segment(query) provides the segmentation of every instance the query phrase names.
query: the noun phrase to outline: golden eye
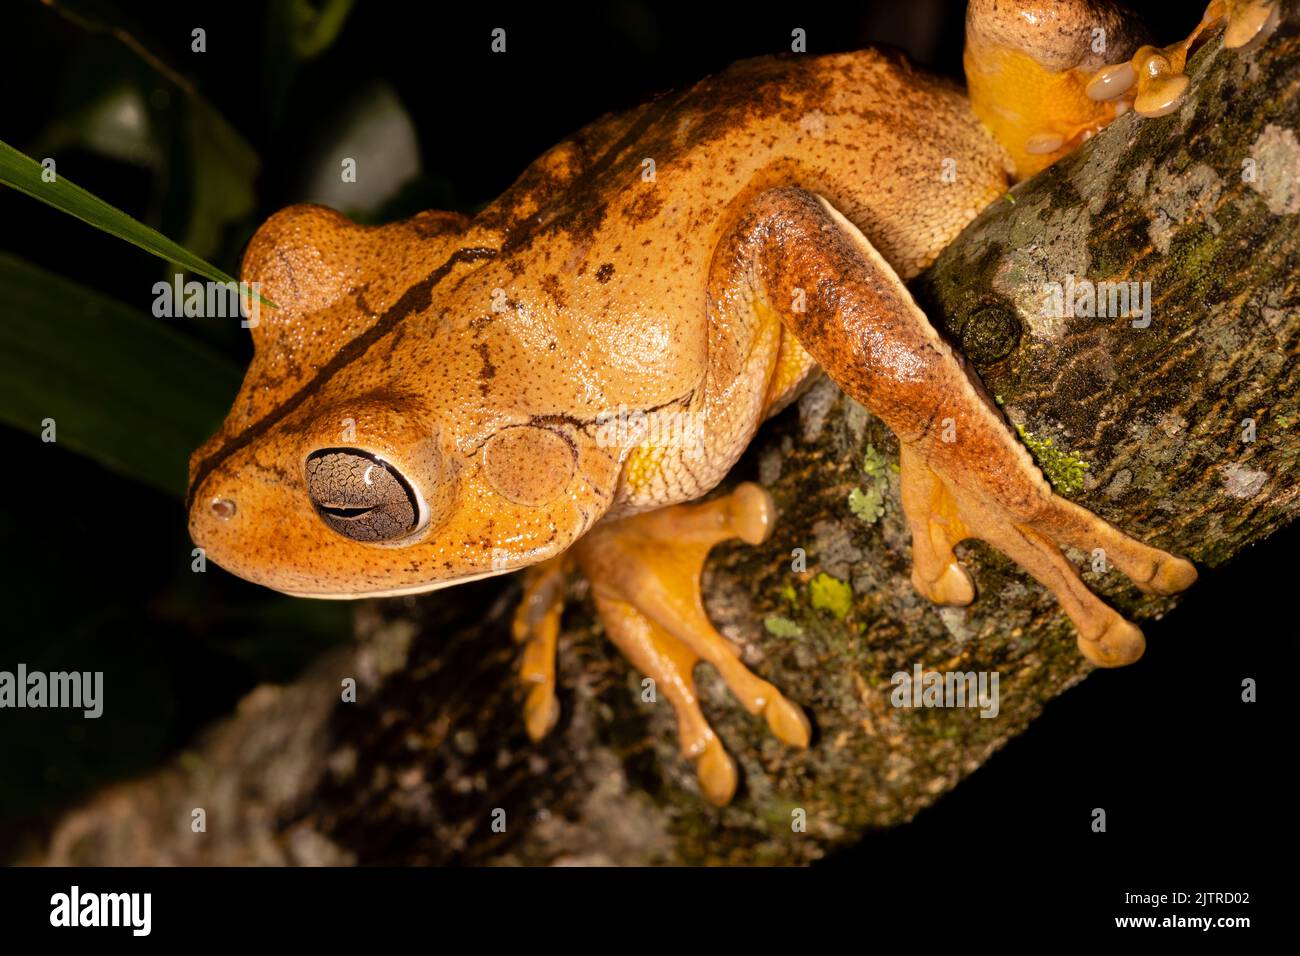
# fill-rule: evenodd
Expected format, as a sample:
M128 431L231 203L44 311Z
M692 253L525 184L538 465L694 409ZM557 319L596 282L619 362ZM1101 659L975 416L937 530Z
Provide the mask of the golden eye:
M485 445L483 454L484 472L490 484L502 496L515 503L532 506L542 505L562 495L571 481L576 465L574 451L564 437L549 429L530 426L519 426L505 429L493 436Z
M389 541L406 536L416 529L421 513L419 499L409 482L392 465L376 455L358 449L333 448L319 450L308 457L306 465L306 483L309 496L318 514L334 530L352 539L365 542Z

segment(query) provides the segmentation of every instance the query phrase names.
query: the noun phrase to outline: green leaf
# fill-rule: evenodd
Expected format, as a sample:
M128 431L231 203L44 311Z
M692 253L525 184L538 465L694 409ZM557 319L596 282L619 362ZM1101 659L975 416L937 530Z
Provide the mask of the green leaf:
M106 232L207 278L224 283L235 283L235 280L183 247L59 175L54 176L52 181L46 181L43 165L0 140L0 181ZM261 302L273 308L278 307L261 295L253 292ZM241 291L247 293L252 291L240 284Z
M152 316L11 256L0 254L0 420L39 435L45 419L54 419L57 444L91 457L111 469L173 495L182 496L186 488L189 453L216 430L239 387L240 371L234 364Z

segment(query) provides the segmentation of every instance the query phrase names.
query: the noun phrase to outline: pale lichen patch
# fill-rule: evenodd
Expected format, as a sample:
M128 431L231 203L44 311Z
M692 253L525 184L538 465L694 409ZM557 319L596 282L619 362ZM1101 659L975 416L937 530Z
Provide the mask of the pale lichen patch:
M1147 190L1151 167L1150 163L1145 163L1132 170L1126 181L1126 190L1130 197L1137 198L1145 196Z
M849 533L839 521L823 520L817 522L813 528L815 552L818 565L821 569L835 577L844 579L848 577L851 566L862 559L863 555L861 550L855 546Z
M806 443L813 443L818 439L834 404L840 393L839 388L827 377L822 377L816 382L802 395L797 404L801 428L801 438Z
M1247 179L1248 185L1260 195L1272 214L1300 214L1300 142L1293 131L1270 123L1256 139L1251 148L1251 157L1254 161L1253 175Z
M939 616L948 632L959 643L965 643L971 640L974 636L967 622L967 613L964 608L950 607L940 607L938 611Z
M1221 467L1221 474L1225 493L1234 498L1245 499L1252 498L1261 491L1269 477L1267 473L1259 470L1249 468L1239 463L1232 463Z

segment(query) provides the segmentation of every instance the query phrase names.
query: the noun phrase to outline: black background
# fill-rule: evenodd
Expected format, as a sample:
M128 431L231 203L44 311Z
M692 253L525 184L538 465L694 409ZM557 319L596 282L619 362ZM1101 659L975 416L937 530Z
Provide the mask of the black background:
M1137 666L1096 674L1051 705L1031 729L913 823L875 836L823 864L888 881L891 871L937 882L951 896L987 891L989 879L1007 880L1009 913L1017 886L1076 888L1146 891L1263 888L1266 857L1296 837L1285 800L1294 752L1290 691L1296 662L1294 610L1296 530L1292 528L1249 550L1227 567L1208 572L1169 618L1145 626L1150 648ZM358 85L376 76L392 84L418 130L430 204L468 211L499 193L543 149L604 111L620 109L745 57L788 49L791 27L805 27L814 54L890 40L936 71L960 77L961 2L870 2L773 6L633 3L563 10L547 3L512 11L489 4L360 2L335 47L301 74L289 94L286 122L272 123L265 108L259 46L264 14L260 4L124 4L138 33L185 73L262 154L258 199L262 217L291 201L303 151L315 125ZM260 592L217 571L203 603L190 605L176 595L176 564L189 556L180 505L19 431L0 430L3 530L10 630L0 642L0 661L33 660L43 648L76 646L80 668L130 658L140 675L135 705L100 737L79 726L45 722L1 738L0 855L24 846L68 803L103 782L158 765L259 680L291 678L316 648L341 634L337 620L323 621L320 635L293 634L282 651L244 647L223 608L258 605ZM140 306L159 269L156 260L7 190L0 194L0 247ZM72 27L35 3L6 5L0 138L20 148L42 127L77 48ZM149 177L138 169L88 154L59 159L81 185L146 219ZM1193 5L1174 16L1145 3L1152 25L1166 42L1185 33L1198 17ZM508 28L509 55L491 56L487 38L495 25ZM1259 680L1260 703L1242 704L1240 686L1246 676ZM190 28L207 29L208 53L190 54ZM1093 807L1107 809L1108 833L1089 830ZM224 267L233 272L244 236L232 236ZM243 362L246 343L222 343Z

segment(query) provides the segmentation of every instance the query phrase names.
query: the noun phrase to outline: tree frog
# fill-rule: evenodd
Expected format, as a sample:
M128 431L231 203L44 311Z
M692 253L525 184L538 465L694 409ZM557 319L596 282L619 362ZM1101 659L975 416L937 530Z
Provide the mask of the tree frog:
M1214 0L1191 38L1162 49L1148 45L1120 8L1100 0L972 0L967 10L966 91L881 50L752 59L624 114L604 116L543 154L503 195L472 218L433 210L393 224L365 228L322 206L297 205L273 215L249 242L241 275L280 305L251 329L256 351L228 419L190 461L190 533L211 559L244 578L296 596L345 599L413 594L526 568L514 633L523 646L524 727L537 740L556 723L555 653L567 573L583 571L607 635L675 709L683 755L695 762L702 794L720 806L734 796L737 768L701 712L692 676L697 661L712 663L741 704L789 746L807 746L811 729L804 711L746 666L704 612L698 579L711 546L729 538L762 543L776 519L771 498L755 483L707 500L762 424L823 372L898 435L903 506L912 534L912 585L936 604L965 605L976 593L953 548L967 537L990 542L1054 594L1076 628L1079 651L1102 667L1132 663L1145 648L1142 633L1087 589L1062 547L1103 551L1144 592L1175 593L1197 577L1192 563L1140 542L1054 492L963 359L935 330L904 286L984 207L1128 110L1160 116L1185 96L1184 62L1194 40L1226 20L1225 43L1240 47L1278 22L1274 1Z

